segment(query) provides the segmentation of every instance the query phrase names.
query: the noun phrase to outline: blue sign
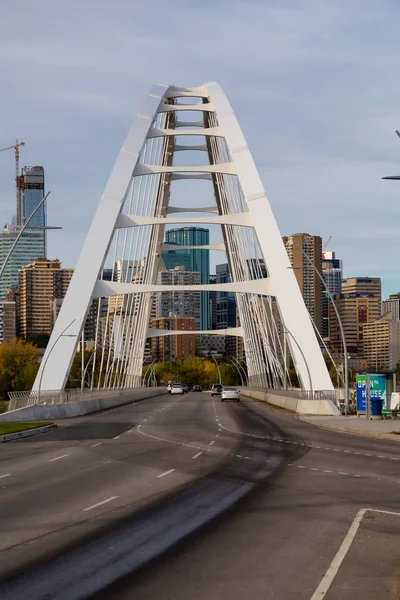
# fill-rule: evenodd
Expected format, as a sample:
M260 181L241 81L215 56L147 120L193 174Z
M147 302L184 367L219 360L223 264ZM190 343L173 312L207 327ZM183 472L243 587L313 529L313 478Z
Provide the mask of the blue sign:
M382 374L378 374L370 373L370 399L381 399L386 404L386 384L387 376ZM356 394L357 412L367 412L366 407L366 375L357 374L356 379Z

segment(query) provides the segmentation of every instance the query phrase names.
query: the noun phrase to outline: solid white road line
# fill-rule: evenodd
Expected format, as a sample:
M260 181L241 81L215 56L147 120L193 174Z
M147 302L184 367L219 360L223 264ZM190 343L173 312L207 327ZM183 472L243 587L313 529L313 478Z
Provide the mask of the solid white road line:
M210 442L209 445L213 445L215 442L215 440L214 440Z
M157 476L157 478L161 478L175 471L175 469L171 469Z
M363 518L368 511L378 513L400 516L400 513L382 510L365 508L367 509L360 509L357 513L338 551L318 587L311 598L311 600L323 600L329 590L332 583L339 570L342 563L347 554L359 528L361 522Z
M96 447L102 444L101 443L101 442L97 443L96 443L91 446L92 447Z
M118 496L113 496L109 498L90 506L83 509L83 511L89 511L105 504L109 502L118 498Z
M0 475L0 479L10 476L12 474L2 474L4 475Z
M69 456L69 454L66 454L62 455L52 459L49 459L48 462L53 462L59 460L68 456Z
M119 439L121 437L118 435L113 438L115 441L115 439Z
M195 459L199 457L202 453L203 452L200 452L198 453L191 458L194 459Z

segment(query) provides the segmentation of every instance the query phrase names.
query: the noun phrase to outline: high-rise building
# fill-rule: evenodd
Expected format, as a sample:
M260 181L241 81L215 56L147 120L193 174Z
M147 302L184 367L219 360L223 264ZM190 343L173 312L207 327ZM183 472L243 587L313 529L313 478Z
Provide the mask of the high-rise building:
M343 274L342 261L336 258L334 252L322 252L322 276L325 283L333 297L340 295L342 288L342 282ZM330 301L325 288L322 288L322 334L323 338L329 338L329 305Z
M26 265L30 264L39 258L45 258L44 251L44 230L26 230L17 243L3 274L0 284L0 300L4 300L8 289L15 288L18 286L19 278L19 270ZM20 232L21 227L9 225L7 225L4 229L0 231L0 264L3 264L12 246Z
M34 166L30 167L26 166L22 170L19 180L19 187L20 191L19 200L19 208L17 205L17 225L24 225L37 207L44 196L45 185L44 184L44 170L42 166ZM30 223L31 227L46 227L46 208L44 203L35 215Z
M187 271L191 271L193 262L188 250L179 250L179 244L168 242L168 243L177 247L177 249L169 249L162 252L161 256L165 266L166 270L171 270L178 266L183 266Z
M236 300L234 292L224 292L216 291L216 306L217 318L216 329L224 329L232 327L236 327ZM229 283L231 280L228 263L224 263L216 266L216 284ZM232 336L225 336L225 353L234 356L236 355L236 337Z
M286 236L282 238L284 243L300 289L306 306L311 317L317 329L321 332L322 328L321 307L322 309L322 284L315 271L315 268L321 275L322 265L322 238L305 233L297 233L290 236ZM305 258L304 253L308 257L309 261Z
M158 292L156 296L156 317L194 317L196 325L196 329L200 329L200 292L195 290L188 289L187 291ZM200 283L200 272L191 272L185 271L183 267L178 267L168 271L159 271L157 282L162 285L196 286Z
M74 270L61 268L61 262L56 260L39 259L25 266L19 271L19 286L20 294L18 310L18 317L20 336L26 339L30 339L37 334L50 334L52 327L52 304L54 300L64 298Z
M45 194L45 185L44 170L42 166L27 166L22 169L21 174L18 179L19 195L19 203L17 210L16 225L23 226L38 206ZM46 257L46 229L45 229L47 222L46 201L36 213L30 222L29 226L33 229L42 228L43 234L43 251L42 256Z
M209 230L204 228L196 227L182 227L166 231L166 243L172 243L187 246L203 246L209 244ZM182 253L190 257L189 271L200 273L200 284L209 284L210 268L210 255L208 249L201 249L192 248L184 250L183 248ZM205 330L209 328L210 317L209 310L209 292L201 292L200 301L201 308L200 309L201 314L200 319L200 328ZM168 258L162 253L163 260L168 262Z
M342 293L336 299L336 306L340 315L346 340L347 350L349 353L364 357L363 336L364 325L378 319L381 315L381 282L380 278L369 278L367 277L359 278L354 277L343 280L342 285ZM335 352L343 352L343 341L341 336L338 321L331 303L329 306L329 332L330 344Z
M400 292L389 295L389 299L382 301L382 315L389 313L391 313L393 317L393 320L400 320Z
M152 359L158 362L163 362L173 360L178 360L182 361L188 358L194 357L196 352L196 337L195 333L196 325L193 317L172 317L151 318L150 322L150 328L178 331L193 331L193 334L160 336L151 338L151 349Z
M400 321L394 319L391 312L385 314L378 319L370 323L366 323L363 327L363 336L364 354L368 367L376 370L387 369L395 369L400 360Z
M0 301L0 343L6 342L10 341L16 337L16 303L8 301Z

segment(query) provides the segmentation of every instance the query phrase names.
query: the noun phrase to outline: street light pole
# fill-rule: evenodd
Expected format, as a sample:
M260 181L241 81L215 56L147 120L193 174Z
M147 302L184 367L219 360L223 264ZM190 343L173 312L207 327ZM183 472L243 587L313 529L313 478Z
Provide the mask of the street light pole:
M311 266L317 275L326 291L329 299L331 302L335 312L336 318L337 318L340 330L343 344L345 375L344 388L345 386L345 414L347 417L349 410L349 388L348 365L348 359L347 348L343 325L335 302L331 293L322 276L311 260L307 255L303 249L298 244L292 243L300 250L304 257Z
M241 384L244 388L244 382L241 371L239 369L237 365L233 360L231 356L231 361L230 365L235 367L237 371L239 374L241 382Z
M219 379L219 384L222 385L221 374L219 366L215 358L209 348L208 351L208 352L211 357L213 360L217 368Z
M246 371L239 361L236 357L230 356L231 359L243 373L245 377L247 387L249 385L248 378Z
M76 337L76 334L64 335L70 326L74 323L76 319L74 319L71 322L62 332L57 338L53 344L48 354L41 370L41 374L39 379L38 392L38 405L40 402L41 387L43 375L46 367L47 362L53 350L58 342L61 338L62 337Z

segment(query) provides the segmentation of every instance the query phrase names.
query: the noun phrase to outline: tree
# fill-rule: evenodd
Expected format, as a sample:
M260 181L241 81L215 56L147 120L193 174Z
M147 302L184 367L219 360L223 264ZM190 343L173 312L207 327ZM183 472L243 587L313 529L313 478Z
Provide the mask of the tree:
M31 389L33 385L39 366L40 353L32 343L17 339L0 344L0 396L4 399L8 399L8 392L13 391L26 391Z

